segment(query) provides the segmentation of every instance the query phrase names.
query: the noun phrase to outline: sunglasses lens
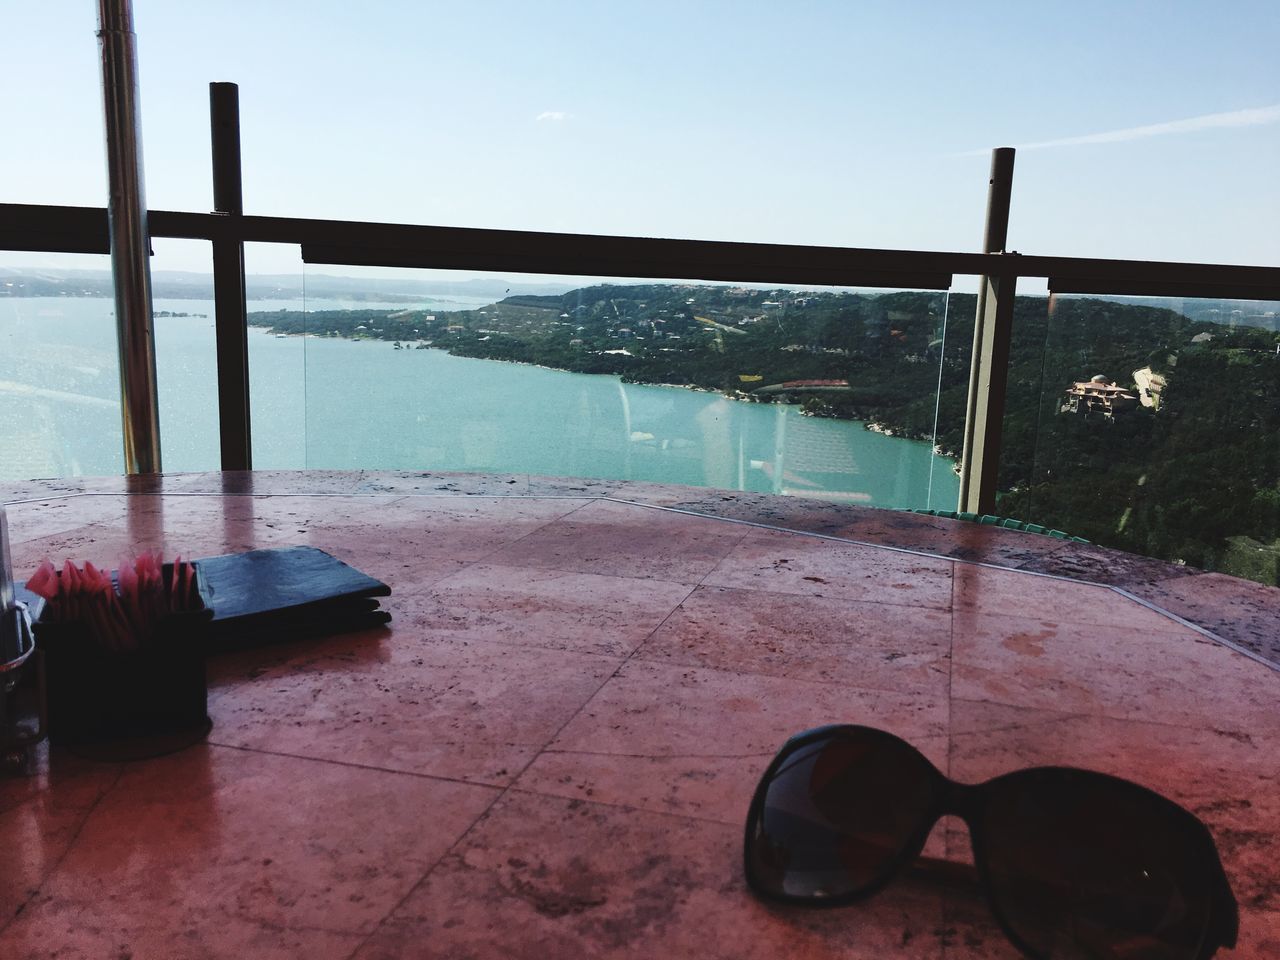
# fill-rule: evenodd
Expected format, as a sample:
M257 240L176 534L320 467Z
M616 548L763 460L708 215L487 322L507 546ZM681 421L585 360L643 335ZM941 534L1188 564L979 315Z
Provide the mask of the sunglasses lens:
M935 773L927 761L909 745L886 733L852 728L798 748L786 756L765 787L763 802L747 829L747 869L754 886L768 893L797 897L828 898L860 893L886 878L914 842L922 842L932 801Z
M1196 833L1192 817L1170 802L1124 782L1098 774L1067 770L1030 770L991 783L981 831L981 855L986 862L994 905L1012 932L1038 957L1140 960L1194 960L1200 952L1210 922L1213 872L1211 843Z

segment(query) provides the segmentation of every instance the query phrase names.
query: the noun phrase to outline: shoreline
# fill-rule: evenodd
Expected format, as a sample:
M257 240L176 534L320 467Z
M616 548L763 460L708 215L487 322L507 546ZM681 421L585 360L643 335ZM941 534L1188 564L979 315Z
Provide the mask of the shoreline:
M900 434L880 422L838 417L816 417L803 411L801 404L755 399L748 395L736 395L712 388L689 384L655 383L622 379L624 375L613 373L591 373L571 370L523 360L469 356L455 353L430 341L414 340L401 340L401 352L416 351L420 343L427 344L425 349L436 351L457 359L506 364L577 376L615 377L620 385L682 390L715 395L730 401L746 404L777 406L796 410L799 415L819 420L828 420L836 423L861 424L865 430L892 439L931 445L931 456L948 461L953 470L958 466L958 458L942 452L937 444L930 439L920 439ZM250 329L260 330L265 336L288 338L380 343L391 345L398 341L375 337L332 337L314 333L277 333L272 327L251 325Z

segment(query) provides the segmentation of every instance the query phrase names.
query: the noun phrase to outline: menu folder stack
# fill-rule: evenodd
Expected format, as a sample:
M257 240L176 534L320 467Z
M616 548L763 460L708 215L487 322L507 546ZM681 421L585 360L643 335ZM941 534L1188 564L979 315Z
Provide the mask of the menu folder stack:
M205 602L213 611L209 652L221 652L382 626L390 621L390 613L380 609L377 598L390 595L390 587L317 548L301 546L253 551L195 560L206 586Z

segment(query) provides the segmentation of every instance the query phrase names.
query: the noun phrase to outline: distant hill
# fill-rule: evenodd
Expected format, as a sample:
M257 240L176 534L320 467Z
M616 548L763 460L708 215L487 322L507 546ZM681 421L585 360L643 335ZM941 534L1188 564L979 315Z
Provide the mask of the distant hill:
M502 278L484 277L453 281L417 279L412 277L384 278L345 277L309 272L305 274L250 274L246 280L246 294L251 299L301 299L305 293L312 297L411 302L426 296L450 294L479 297L500 297L510 294L559 294L569 289L570 284L517 282ZM77 296L92 297L109 297L114 295L110 272L103 270L68 270L0 267L0 296L29 297ZM213 279L211 274L159 270L152 273L153 297L172 299L213 299Z
M1280 332L1280 305L1273 301L1192 299L1177 298L1164 301L1158 298L1115 296L1110 295L1104 298L1111 302L1144 306L1168 306L1190 319L1222 324L1251 326Z

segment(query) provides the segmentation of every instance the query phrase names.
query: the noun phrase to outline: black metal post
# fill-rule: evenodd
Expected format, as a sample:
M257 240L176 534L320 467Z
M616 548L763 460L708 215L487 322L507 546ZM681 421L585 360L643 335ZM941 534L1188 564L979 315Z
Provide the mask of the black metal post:
M244 244L240 239L216 239L212 241L213 254L221 462L222 470L250 470L252 466L245 277ZM210 83L211 132L214 203L216 213L239 219L243 213L242 182L239 125L238 86L234 83Z
M1013 274L1006 276L981 276L976 310L960 482L958 510L980 514L992 512L994 508L1001 441L1016 278ZM984 254L1005 252L1015 153L1013 148L1003 147L993 150L983 248Z

